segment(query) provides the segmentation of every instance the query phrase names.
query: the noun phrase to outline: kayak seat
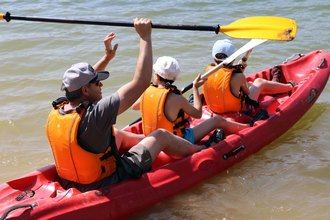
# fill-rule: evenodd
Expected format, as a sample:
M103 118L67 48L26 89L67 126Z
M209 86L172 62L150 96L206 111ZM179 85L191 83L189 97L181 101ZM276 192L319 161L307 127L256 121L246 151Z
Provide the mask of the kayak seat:
M278 100L278 99L273 96L267 95L263 96L262 96L259 103L260 103L260 108L265 109L266 109L269 114L273 114L277 112L276 111L277 108L280 104Z

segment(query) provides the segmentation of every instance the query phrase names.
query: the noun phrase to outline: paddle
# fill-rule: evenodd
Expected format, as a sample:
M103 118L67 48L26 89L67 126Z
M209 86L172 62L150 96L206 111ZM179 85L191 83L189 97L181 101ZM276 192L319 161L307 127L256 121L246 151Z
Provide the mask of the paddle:
M205 78L214 73L226 64L228 64L235 60L238 57L244 53L248 52L249 51L255 47L267 41L268 40L257 39L253 39L243 46L230 56L210 70L202 75L201 78ZM189 85L184 88L181 92L184 93L193 87L193 83L190 83Z
M273 40L290 41L294 39L296 35L297 30L297 26L295 20L283 17L267 16L256 16L252 17L248 17L237 20L227 25L221 26L220 25L214 26L186 25L174 25L152 24L152 28L165 29L187 30L200 31L213 31L217 34L221 32L229 36L234 38L257 39L266 39ZM135 25L133 23L123 22L108 22L102 21L80 20L58 19L50 18L34 17L30 17L12 16L8 11L5 15L0 13L0 20L4 19L8 22L11 20L34 21L39 22L66 23L75 24L98 25L109 26L115 26L132 27Z
M247 57L250 54L252 49L257 46L267 41L268 40L258 39L251 39L249 42L240 48L222 62L207 72L202 75L201 78L205 78L214 73L226 64L228 64L235 60L236 58L245 53L247 53ZM181 92L182 94L186 92L192 88L193 84L194 83L190 83L189 85L184 88ZM130 126L140 121L141 121L142 118L141 117L139 118L128 125L129 126Z

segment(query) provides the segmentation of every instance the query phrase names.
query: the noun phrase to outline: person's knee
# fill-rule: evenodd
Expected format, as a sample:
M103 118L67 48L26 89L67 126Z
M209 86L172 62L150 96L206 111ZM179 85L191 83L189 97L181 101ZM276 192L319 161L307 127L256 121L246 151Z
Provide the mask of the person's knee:
M267 80L261 78L257 78L253 83L253 87L252 85L250 89L250 92L252 88L253 89L254 87L255 91L260 91L261 93L264 89L266 85L267 81Z
M227 120L223 117L219 115L215 115L214 117L214 121L215 120L217 125L223 125Z
M168 139L168 138L171 134L170 132L165 129L160 128L156 130L151 133L151 135L152 135L159 141L163 142L163 141Z
M153 132L155 135L160 136L165 136L169 134L170 132L165 129L161 128L159 128L154 131Z
M258 78L254 80L253 85L258 86L256 87L260 87L263 86L266 82L266 80L261 78Z

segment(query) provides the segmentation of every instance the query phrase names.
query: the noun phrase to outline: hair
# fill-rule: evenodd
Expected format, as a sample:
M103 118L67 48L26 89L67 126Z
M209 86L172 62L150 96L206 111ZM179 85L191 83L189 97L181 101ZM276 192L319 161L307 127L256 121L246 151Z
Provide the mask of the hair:
M66 98L70 101L73 101L78 99L82 97L82 88L79 89L71 92L69 92L66 88L65 90L65 94Z
M167 89L171 89L173 93L177 94L181 94L181 91L177 89L178 88L174 85L172 85L174 82L174 80L169 80L164 78L157 74L158 77L160 81L165 83L165 88Z
M223 65L224 68L229 68L233 69L233 73L241 73L243 72L245 68L242 64L238 64L234 65L233 63L234 61L228 64ZM219 64L223 61L219 61L215 60L215 62L217 63L212 65L211 63L212 67L213 65L216 66L216 64L217 64Z
M222 53L217 53L215 56L216 59L223 60L227 58L228 56L226 54Z
M158 76L160 81L165 83L166 84L172 85L174 82L174 80L169 80L162 77L158 74L156 75Z

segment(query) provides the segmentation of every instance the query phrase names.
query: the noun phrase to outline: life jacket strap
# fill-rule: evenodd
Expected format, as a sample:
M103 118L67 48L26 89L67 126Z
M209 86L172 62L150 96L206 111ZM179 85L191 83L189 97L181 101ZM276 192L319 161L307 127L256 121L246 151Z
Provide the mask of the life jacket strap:
M68 102L68 99L65 97L60 97L58 98L52 102L52 105L54 109L58 109L63 103Z
M269 118L269 115L266 109L260 109L253 117L249 123L250 127L252 127L256 121L260 120L264 120Z
M183 110L181 109L178 114L178 118L181 118L181 121L180 121L173 126L173 129L179 129L183 127L188 123L189 123L189 122L188 118L185 118L185 115Z
M106 153L101 157L100 158L101 161L105 160L112 156L114 156L117 161L120 159L119 153L117 149L116 141L115 140L115 135L114 137L113 132L112 130L111 137L111 142L109 147L111 148L110 150L108 149Z
M245 94L244 97L244 101L246 104L254 107L257 108L259 107L259 102L250 98L249 96Z

